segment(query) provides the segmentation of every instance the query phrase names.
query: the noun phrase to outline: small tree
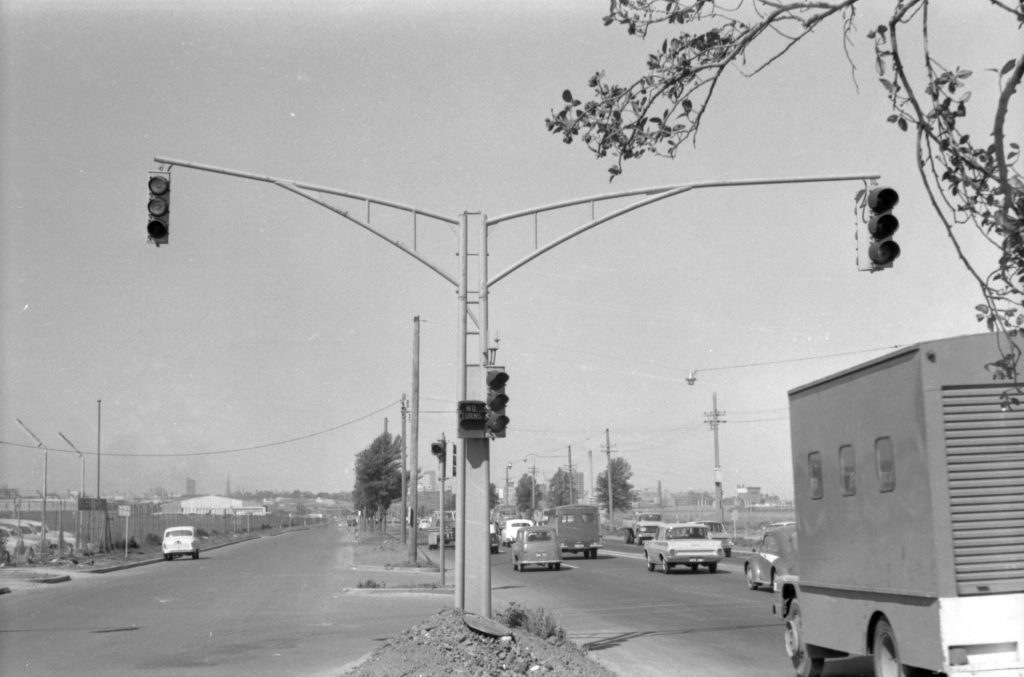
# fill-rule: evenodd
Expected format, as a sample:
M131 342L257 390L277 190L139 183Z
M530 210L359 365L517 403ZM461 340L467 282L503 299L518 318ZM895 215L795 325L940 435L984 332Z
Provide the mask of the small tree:
M548 493L546 503L548 507L556 507L570 504L573 498L571 488L571 479L569 474L566 470L559 468L552 477L548 484Z
M380 435L365 449L357 455L355 464L356 482L353 493L353 504L370 520L385 524L388 509L393 501L401 496L402 476L401 465L402 439L385 432Z
M613 508L617 510L630 510L633 505L633 486L629 481L633 474L629 463L621 458L613 458L610 463L613 504ZM597 474L595 494L600 505L608 506L608 470ZM609 520L613 517L609 513Z

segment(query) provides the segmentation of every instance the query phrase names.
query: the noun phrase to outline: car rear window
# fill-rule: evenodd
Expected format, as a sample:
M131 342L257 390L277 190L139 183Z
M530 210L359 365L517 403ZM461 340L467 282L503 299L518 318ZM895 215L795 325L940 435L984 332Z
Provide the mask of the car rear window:
M186 529L177 529L175 530L168 531L165 537L188 537L193 535L193 531Z

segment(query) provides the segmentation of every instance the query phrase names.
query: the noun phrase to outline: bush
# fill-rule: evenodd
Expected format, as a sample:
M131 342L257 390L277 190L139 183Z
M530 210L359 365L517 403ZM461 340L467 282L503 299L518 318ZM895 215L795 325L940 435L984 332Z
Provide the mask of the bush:
M367 579L369 580L364 581L357 584L357 588L385 588L387 584Z
M146 544L154 546L158 546L162 545L162 538L156 534L148 533L145 538Z
M557 625L553 617L542 608L535 610L524 609L513 601L506 609L496 614L496 619L511 628L520 628L543 639L554 639L558 641L564 641L566 636L564 629Z

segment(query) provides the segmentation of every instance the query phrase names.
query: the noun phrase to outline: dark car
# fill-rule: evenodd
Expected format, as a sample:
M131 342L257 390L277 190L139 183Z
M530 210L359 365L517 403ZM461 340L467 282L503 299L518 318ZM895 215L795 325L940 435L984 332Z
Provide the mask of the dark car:
M491 554L497 554L499 551L499 545L500 539L497 526L495 523L491 522L489 527L490 535L489 533L490 541L490 550Z
M766 530L754 548L753 553L745 562L744 569L748 587L753 590L765 585L774 590L777 578L786 575L797 575L797 534L795 525L792 524Z

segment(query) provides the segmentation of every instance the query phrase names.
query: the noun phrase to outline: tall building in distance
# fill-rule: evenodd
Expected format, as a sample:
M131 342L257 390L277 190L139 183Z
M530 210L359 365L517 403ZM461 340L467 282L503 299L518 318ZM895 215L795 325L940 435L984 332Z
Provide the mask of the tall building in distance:
M185 489L184 496L196 496L196 484L194 479L186 476L185 483Z

